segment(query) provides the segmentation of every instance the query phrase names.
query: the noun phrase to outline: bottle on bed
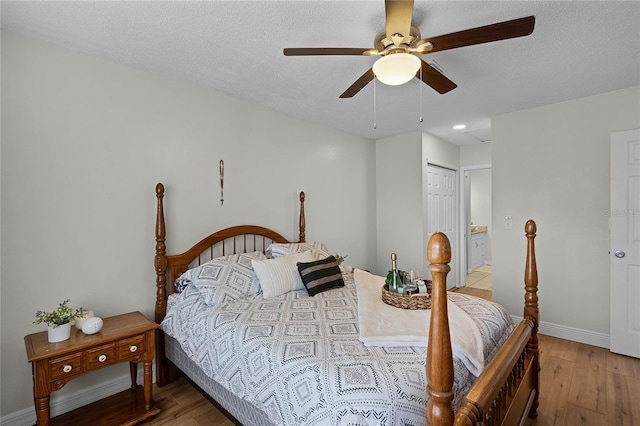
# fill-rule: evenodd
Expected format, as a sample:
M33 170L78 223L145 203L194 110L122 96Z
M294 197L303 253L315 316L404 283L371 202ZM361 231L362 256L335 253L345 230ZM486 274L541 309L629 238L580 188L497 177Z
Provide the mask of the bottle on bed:
M391 278L389 287L389 291L394 292L399 294L403 294L403 284L402 279L397 268L397 257L396 253L391 253L391 262L392 266L391 271Z

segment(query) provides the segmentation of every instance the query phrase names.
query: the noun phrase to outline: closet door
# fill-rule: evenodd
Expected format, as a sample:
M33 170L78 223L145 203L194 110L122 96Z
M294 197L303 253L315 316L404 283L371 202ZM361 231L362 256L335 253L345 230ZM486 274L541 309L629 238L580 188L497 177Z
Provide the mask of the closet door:
M430 164L427 165L427 219L428 227L427 231L429 239L436 232L442 232L447 236L451 244L452 259L450 264L451 270L447 277L447 288L455 287L458 283L457 276L457 269L456 228L457 207L456 206L456 171Z

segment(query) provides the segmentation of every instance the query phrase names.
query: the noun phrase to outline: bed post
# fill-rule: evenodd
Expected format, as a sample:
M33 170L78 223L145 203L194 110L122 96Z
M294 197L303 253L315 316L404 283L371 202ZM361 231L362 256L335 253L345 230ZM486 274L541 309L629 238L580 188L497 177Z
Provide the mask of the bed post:
M534 400L529 415L531 417L537 417L537 410L539 403L539 373L540 369L539 360L539 353L537 331L538 333L539 315L538 298L537 294L538 288L538 280L534 241L537 229L536 223L532 220L528 220L525 226L525 230L527 241L527 253L524 278L525 288L525 293L524 318L532 319L533 325L532 332L526 347L529 354L532 355L533 381L533 387L535 390Z
M454 373L453 366L453 359L448 319L446 279L447 274L451 269L448 264L451 259L451 247L448 239L445 234L439 232L432 235L427 245L427 256L430 263L429 270L432 275L432 304L426 366L428 399L427 408L427 416L428 424L447 426L453 424L454 414L452 406Z
M299 195L300 204L299 227L299 242L306 242L306 225L305 214L304 209L305 195L304 191L301 191Z
M156 273L156 292L155 315L155 322L159 323L163 320L166 313L166 282L167 262L165 238L166 234L163 207L164 187L162 183L157 183L156 188L157 208L155 229L156 249L154 262ZM159 329L157 329L155 342L156 356L156 381L159 387L168 383L168 366L165 359L164 348L164 333Z

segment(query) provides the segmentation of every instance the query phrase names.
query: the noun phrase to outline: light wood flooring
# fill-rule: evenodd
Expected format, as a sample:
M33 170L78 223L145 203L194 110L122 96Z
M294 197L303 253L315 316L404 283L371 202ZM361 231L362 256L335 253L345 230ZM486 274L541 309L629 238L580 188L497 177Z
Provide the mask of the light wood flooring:
M540 335L539 342L541 355L540 400L537 419L527 421L527 426L568 426L585 425L608 426L627 426L640 425L640 360L611 353L606 349L548 336ZM187 382L182 378L162 388L153 385L154 399L162 411L157 417L145 425L183 425L196 426L233 425L231 421ZM457 291L490 299L491 291L466 287Z

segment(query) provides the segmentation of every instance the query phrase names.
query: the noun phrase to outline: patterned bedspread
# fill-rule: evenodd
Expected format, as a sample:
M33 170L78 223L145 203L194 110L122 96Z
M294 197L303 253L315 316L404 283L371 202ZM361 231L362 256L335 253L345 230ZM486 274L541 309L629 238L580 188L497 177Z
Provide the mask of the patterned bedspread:
M197 289L190 285L172 300L162 326L164 331L178 341L184 351L210 377L235 394L262 409L274 423L289 425L419 425L425 423L426 407L426 376L425 367L426 349L413 347L367 347L359 341L357 295L352 275L345 275L345 287L334 289L309 297L305 290L294 291L275 298L265 299L261 296L227 302L211 307L204 304ZM490 360L513 327L510 317L500 305L463 294L449 293L450 299L472 316L477 323L483 339L485 360ZM456 406L475 378L459 360L454 359Z

